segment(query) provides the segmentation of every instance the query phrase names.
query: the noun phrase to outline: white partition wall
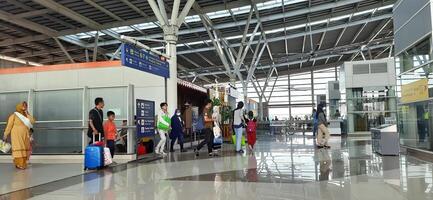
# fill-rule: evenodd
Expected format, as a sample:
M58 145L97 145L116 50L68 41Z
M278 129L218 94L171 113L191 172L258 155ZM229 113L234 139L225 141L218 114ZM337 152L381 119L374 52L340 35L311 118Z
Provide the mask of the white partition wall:
M7 116L14 111L17 103L23 101L28 101L32 112L37 121L35 136L36 145L34 149L34 153L49 154L81 154L88 141L86 128L89 110L94 107L94 98L103 97L105 101L104 115L109 110L116 112L116 124L120 126L123 120L127 120L129 128L134 125L135 103L136 98L154 101L157 105L165 99L164 78L143 72L118 65L113 65L111 61L107 66L93 68L63 69L48 71L28 71L21 73L0 73L0 119L0 132L4 131ZM133 129L128 130L128 153L135 153L135 133Z

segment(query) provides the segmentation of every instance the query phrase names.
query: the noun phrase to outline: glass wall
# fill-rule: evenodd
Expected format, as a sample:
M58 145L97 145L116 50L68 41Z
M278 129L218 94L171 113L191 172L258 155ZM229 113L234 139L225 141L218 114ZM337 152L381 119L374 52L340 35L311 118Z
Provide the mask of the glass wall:
M403 101L407 94L403 93L400 88L397 96L401 97L398 105L398 116L400 139L401 144L410 147L433 151L433 119L432 115L433 111L433 80L431 76L432 71L431 56L431 37L427 37L422 40L396 57L396 66L400 72L398 79L398 87L401 88L408 85L417 81L427 79L428 97L426 98L413 99L413 101Z
M128 104L128 86L119 86L119 87L85 88L34 91L24 92L18 92L0 93L0 132L3 133L6 123L7 117L15 111L15 106L18 102L27 101L30 103L31 109L36 120L34 136L33 153L38 154L81 154L88 141L87 135L88 113L94 106L94 100L97 96L105 99L104 115L110 110L116 112L116 123L120 128L122 121L128 119L128 106L134 106L134 104ZM103 117L106 121L106 116Z
M39 91L34 91L34 116L37 121L35 128L33 149L34 153L42 153L46 154L55 153L79 153L82 149L82 130L78 129L72 130L53 130L53 129L65 127L77 128L82 126L82 109L83 89L73 89L69 90L61 90Z
M377 127L381 125L386 123L387 119L390 121L395 121L396 116L395 103L396 96L395 95L395 87L378 87L376 88L355 88L347 90L347 104L349 125L348 130L350 132L364 132L368 131L372 128Z
M327 86L328 82L338 80L339 74L339 67L333 67L331 68L318 70L311 72L306 72L289 75L291 76L283 75L277 77L279 78L273 77L269 82L264 93L267 99L270 95L269 102L269 112L270 118L274 118L276 116L280 119L287 119L291 117L304 119L312 114L312 108L316 106L316 95L327 94ZM248 86L248 96L259 103L259 97L256 90L251 83ZM256 83L257 89L259 91L265 87L265 79L259 79ZM242 85L238 83L237 86L238 90L242 92ZM275 81L275 87L272 87L274 83ZM311 79L313 76L313 82Z

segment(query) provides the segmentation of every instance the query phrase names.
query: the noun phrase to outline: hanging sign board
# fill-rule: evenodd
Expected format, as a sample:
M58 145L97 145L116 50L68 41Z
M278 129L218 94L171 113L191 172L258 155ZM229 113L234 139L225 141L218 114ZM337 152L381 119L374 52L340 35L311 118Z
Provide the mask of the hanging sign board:
M428 79L423 79L404 85L402 85L401 98L401 102L404 103L408 103L412 102L425 100L429 98L428 85Z
M150 53L127 43L123 43L121 49L121 61L122 65L128 67L160 76L166 78L170 78L169 67L169 63L167 62L165 57L150 54Z
M153 101L149 101L138 99L136 101L136 132L137 138L149 137L155 135L155 104Z

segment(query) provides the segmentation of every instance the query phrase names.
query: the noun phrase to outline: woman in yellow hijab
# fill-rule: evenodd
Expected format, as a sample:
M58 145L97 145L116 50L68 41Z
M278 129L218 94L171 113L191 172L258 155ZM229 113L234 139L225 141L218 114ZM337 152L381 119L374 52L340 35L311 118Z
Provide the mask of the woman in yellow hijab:
M29 114L27 108L28 106L26 102L22 102L17 104L15 113L11 115L8 119L7 126L4 133L4 140L7 140L8 136L11 135L12 151L12 155L14 159L14 163L17 168L22 169L27 169L27 159L30 155L30 129L32 128L35 121L33 117Z

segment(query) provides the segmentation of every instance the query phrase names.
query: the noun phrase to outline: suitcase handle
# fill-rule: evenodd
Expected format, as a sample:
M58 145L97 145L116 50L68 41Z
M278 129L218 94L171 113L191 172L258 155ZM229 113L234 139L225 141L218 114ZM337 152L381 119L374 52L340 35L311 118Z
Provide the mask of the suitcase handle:
M93 139L93 142L95 142L95 134L92 133L93 137L92 135ZM102 137L101 139L101 133L98 133L99 137L99 141L101 141Z

